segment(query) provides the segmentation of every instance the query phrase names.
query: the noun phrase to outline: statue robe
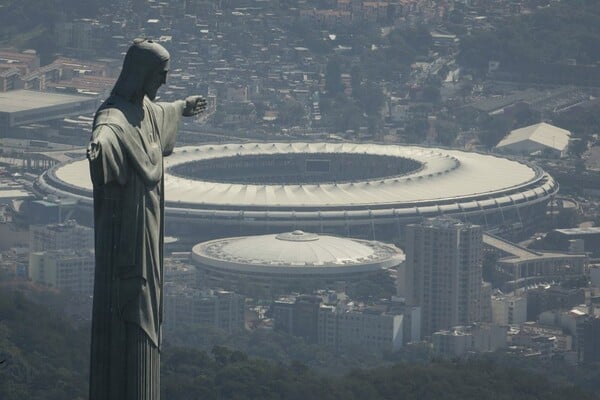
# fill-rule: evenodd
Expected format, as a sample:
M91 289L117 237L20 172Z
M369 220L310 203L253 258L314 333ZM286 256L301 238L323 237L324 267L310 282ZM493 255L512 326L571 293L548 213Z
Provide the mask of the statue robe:
M174 103L154 103L146 98L141 109L113 94L99 109L95 118L92 137L88 150L88 156L94 192L95 252L96 261L92 329L91 363L96 366L90 380L90 400L157 400L159 396L160 361L159 352L161 339L164 217L163 157L172 152L181 115L181 105Z

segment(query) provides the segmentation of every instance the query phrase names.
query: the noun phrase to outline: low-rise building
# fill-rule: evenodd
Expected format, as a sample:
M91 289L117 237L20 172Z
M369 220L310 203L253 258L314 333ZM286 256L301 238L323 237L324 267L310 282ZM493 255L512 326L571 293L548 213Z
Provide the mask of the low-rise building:
M500 257L495 265L512 279L503 285L505 290L511 291L525 286L543 281L559 280L565 277L583 275L588 259L587 255L582 253L576 254L557 252L542 251L529 249L499 237L486 233L483 237L484 250L496 252Z
M492 352L497 350L506 346L507 342L507 327L491 323L475 323L468 326L457 326L448 330L436 331L432 336L433 350L437 355L450 358L462 356L470 352Z
M347 300L344 296L330 295L290 296L274 301L271 307L271 315L274 320L274 328L301 337L310 342L325 345L339 350L351 346L359 346L384 351L396 351L406 343L419 341L421 337L420 332L420 309L416 307L411 307L397 301L383 302L372 305L359 304Z
M527 155L539 152L544 152L559 157L566 157L569 144L571 133L567 130L543 122L537 124L513 130L497 144L495 149L515 154L523 154Z
M52 250L50 251L34 252L30 253L28 274L30 279L34 282L46 285L61 290L66 290L92 296L93 292L94 270L94 253L90 250L81 250L77 251L73 250Z
M574 339L572 335L564 332L562 328L530 321L523 324L510 336L510 341L512 345L529 348L538 352L543 355L547 355L553 352L568 352L574 350Z
M245 297L230 291L191 288L170 283L166 283L164 287L165 301L165 329L172 329L180 325L197 325L214 327L230 333L244 329Z
M453 329L451 330L446 330L433 333L432 338L434 352L439 355L446 357L458 357L465 354L472 349L472 340L473 342L472 334L462 329ZM464 327L456 327L460 328Z
M585 291L582 289L563 288L559 286L541 286L527 291L527 320L532 321L537 320L540 314L545 311L554 310L569 310L578 305L585 303Z
M404 342L403 334L405 321L402 314L388 313L386 306L372 306L361 309L353 307L350 303L339 307L331 306L324 306L319 309L318 332L318 343L324 344L337 349L358 345L363 347L386 351L395 351L401 348Z
M527 298L524 296L518 296L513 293L509 294L495 293L492 297L492 321L497 324L502 325L515 325L524 323L527 319Z

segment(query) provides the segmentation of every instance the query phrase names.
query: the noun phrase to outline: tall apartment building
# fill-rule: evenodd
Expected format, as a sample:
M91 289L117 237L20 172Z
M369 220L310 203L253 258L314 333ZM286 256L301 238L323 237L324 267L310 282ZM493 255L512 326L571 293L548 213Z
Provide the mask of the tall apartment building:
M406 255L405 270L400 275L399 290L409 305L421 306L422 334L426 336L436 331L460 325L467 325L479 319L481 310L482 268L482 231L481 227L449 218L436 218L427 220L419 224L408 225L406 229Z
M94 253L90 250L84 250L76 251L68 249L58 251L54 250L30 253L28 276L32 281L62 290L67 290L90 296L93 294L94 268Z
M94 234L91 228L78 225L75 221L68 221L64 224L34 225L30 227L30 239L28 276L32 281L62 290L67 290L88 295L93 295L94 263Z
M94 233L93 229L79 225L74 220L70 220L62 224L40 225L30 227L30 252L38 252L42 251L70 249L77 250L90 249L94 249Z
M202 289L191 288L170 283L164 285L165 329L171 329L181 324L209 326L224 330L229 333L244 329L245 297L230 291Z

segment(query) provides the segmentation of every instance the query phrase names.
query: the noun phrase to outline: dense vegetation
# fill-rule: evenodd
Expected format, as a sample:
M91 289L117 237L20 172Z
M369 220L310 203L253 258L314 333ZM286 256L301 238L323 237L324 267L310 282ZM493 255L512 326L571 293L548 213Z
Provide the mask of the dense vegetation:
M380 31L371 29L355 29L350 33L337 35L335 42L337 46L346 47L347 51L337 52L330 48L330 54L325 71L325 93L320 100L320 109L323 116L322 125L332 127L337 131L356 130L363 126L370 133L378 132L383 120L381 115L385 100L381 82L392 82L405 79L410 74L410 66L420 57L425 58L432 44L431 37L425 25L413 29L405 28L392 30L388 35L382 35ZM425 89L436 92L428 100L436 101L439 96L439 82L431 82ZM350 82L347 86L342 82L342 74L350 74ZM306 40L306 46L310 48L311 42Z
M4 0L0 5L0 40L13 39L18 36L31 31L39 32L50 29L56 22L65 21L75 18L93 17L98 13L100 2L93 0Z
M330 378L317 375L301 364L279 365L263 361L247 359L244 354L218 347L213 350L211 358L204 352L195 352L184 349L171 349L163 364L163 372L166 383L163 388L169 399L358 399L537 399L594 398L572 387L555 385L540 377L514 369L496 367L493 363L484 361L471 362L437 362L432 364L412 366L400 364L390 368L381 368L370 370L356 370L340 378Z
M78 18L96 17L102 2L95 0L3 0L0 4L0 47L31 48L36 49L42 58L42 63L50 63L53 53L57 51L53 30L56 23L68 21Z
M458 60L464 65L480 72L486 71L490 60L498 61L515 69L521 68L525 74L527 66L564 62L568 59L574 59L579 64L594 64L600 60L599 44L600 40L600 2L593 0L563 0L528 15L512 18L497 25L495 30L481 31L461 38L461 53Z
M414 365L400 364L368 370L355 370L340 377L315 372L298 362L282 363L250 358L244 353L216 345L210 352L180 347L166 346L163 352L162 369L163 376L162 383L163 397L171 400L212 399L476 399L556 399L575 398L583 400L594 398L577 388L517 369L488 361L438 362ZM6 360L0 364L0 398L4 400L83 399L87 397L88 328L77 329L68 321L62 319L46 309L31 302L23 294L8 291L4 287L0 293L0 360Z
M76 329L68 322L60 318L46 309L29 301L24 295L18 292L8 292L3 286L0 290L0 360L5 360L0 366L0 399L7 400L19 399L44 400L83 399L87 397L86 387L88 364L88 329Z
M338 352L333 349L320 345L307 343L304 339L280 332L264 329L260 329L250 332L240 332L228 335L224 335L222 331L213 328L194 325L180 325L174 330L165 331L165 344L172 347L191 348L201 351L209 352L216 346L225 347L238 350L250 357L261 358L285 365L298 362L320 372L341 375L355 368L369 368L382 365L387 362L383 358L390 358L390 354L376 353L360 348L344 349ZM415 359L426 362L429 358L429 348L412 349L406 354L394 354L394 360Z

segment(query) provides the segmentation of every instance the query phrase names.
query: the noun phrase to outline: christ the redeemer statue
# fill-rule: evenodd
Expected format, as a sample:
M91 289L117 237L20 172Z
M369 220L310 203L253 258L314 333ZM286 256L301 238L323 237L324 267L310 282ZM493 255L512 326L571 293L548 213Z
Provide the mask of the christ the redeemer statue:
M92 327L90 386L90 400L157 400L160 396L160 352L163 305L162 291L163 271L164 205L163 158L172 152L181 116L194 116L205 109L207 103L201 96L193 96L170 103L153 102L160 86L165 83L169 65L169 53L160 45L148 39L136 39L126 54L122 70L109 98L101 105L95 116L92 136L87 153L93 185L95 234L95 274Z

